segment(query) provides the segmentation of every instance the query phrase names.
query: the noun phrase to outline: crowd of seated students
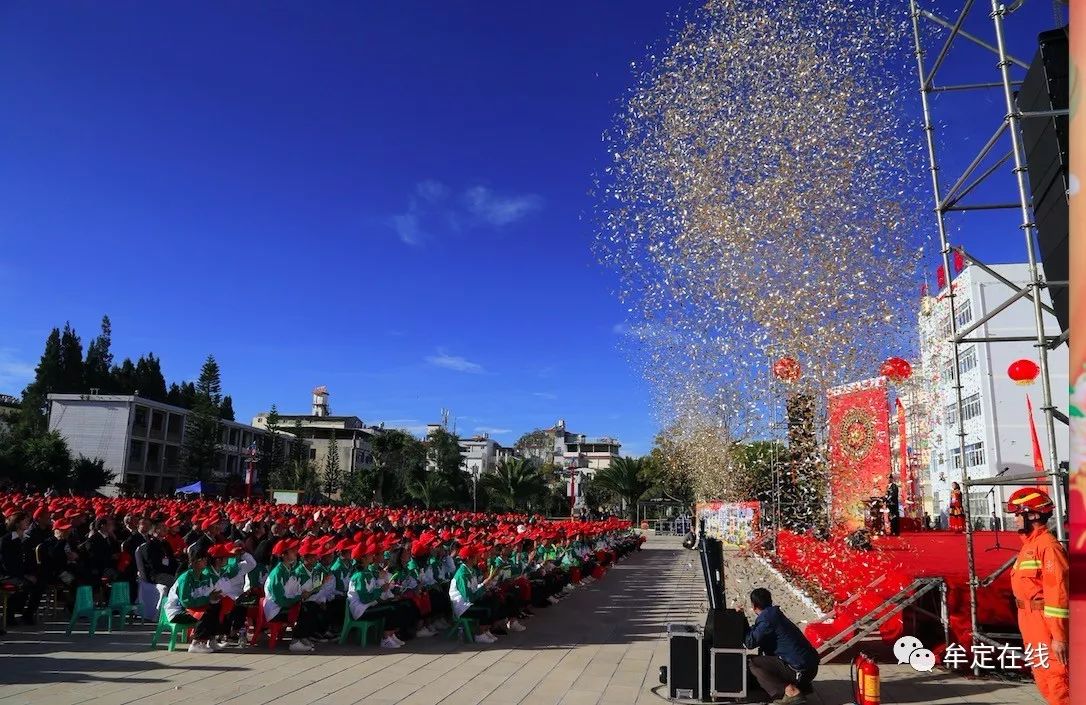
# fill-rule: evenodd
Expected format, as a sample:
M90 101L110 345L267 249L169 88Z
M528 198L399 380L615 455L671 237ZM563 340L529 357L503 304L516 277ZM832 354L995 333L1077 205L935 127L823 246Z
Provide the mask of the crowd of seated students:
M578 585L598 579L612 563L639 548L643 540L618 518L595 522L551 521L536 516L480 514L448 510L291 506L257 502L160 499L47 497L0 494L6 532L0 538L0 586L9 592L8 616L34 625L44 592L55 589L61 601L71 605L77 587L88 586L98 604L107 602L114 582L128 583L131 600L147 620L166 618L191 630L190 652L206 652L255 643L260 625L278 621L290 627L291 652L312 652L319 642L337 637L345 619L383 620L382 648L399 648L409 639L432 636L468 617L475 626L474 639L486 644L511 631L521 631L534 610L556 604Z

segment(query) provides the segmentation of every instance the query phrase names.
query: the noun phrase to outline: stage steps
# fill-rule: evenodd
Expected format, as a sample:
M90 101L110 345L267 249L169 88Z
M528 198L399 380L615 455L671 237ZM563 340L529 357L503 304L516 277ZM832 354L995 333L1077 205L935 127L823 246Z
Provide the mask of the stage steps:
M900 591L885 600L861 618L832 637L823 642L818 649L821 663L828 663L855 644L859 642L878 629L893 617L935 590L940 590L942 607L941 621L946 625L946 608L944 579L936 577L924 577L915 579ZM860 593L849 598L844 604L849 604L858 597Z

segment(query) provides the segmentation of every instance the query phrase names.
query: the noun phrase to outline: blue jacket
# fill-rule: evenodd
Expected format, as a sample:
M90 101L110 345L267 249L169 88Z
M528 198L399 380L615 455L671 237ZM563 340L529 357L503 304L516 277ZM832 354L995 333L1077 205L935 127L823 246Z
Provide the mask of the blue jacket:
M758 648L761 654L777 656L792 668L798 671L808 671L816 668L820 660L817 652L798 627L785 616L776 605L771 605L758 614L752 627L747 632L744 645L749 649Z

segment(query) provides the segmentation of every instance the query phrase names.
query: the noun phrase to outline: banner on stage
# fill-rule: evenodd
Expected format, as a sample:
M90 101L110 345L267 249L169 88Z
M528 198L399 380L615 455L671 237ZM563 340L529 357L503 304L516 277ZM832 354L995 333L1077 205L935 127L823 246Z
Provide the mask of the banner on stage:
M871 497L885 494L891 467L889 435L889 396L885 377L879 377L829 389L827 394L828 402L831 510L836 521L855 529L863 525L865 507L863 503Z
M695 507L698 526L704 526L705 535L719 539L725 547L736 548L747 548L755 534L760 506L760 502L727 502L712 500L697 503Z

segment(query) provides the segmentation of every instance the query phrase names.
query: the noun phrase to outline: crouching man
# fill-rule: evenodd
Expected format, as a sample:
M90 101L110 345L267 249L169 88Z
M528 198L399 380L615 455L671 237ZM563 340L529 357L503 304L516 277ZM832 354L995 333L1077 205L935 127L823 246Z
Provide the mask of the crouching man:
M755 680L774 700L774 705L796 705L806 702L806 694L811 693L811 685L818 671L819 659L817 652L796 624L789 620L777 606L773 604L770 592L764 588L757 588L750 593L751 605L756 616L753 624L747 631L745 638L745 648L758 649L759 655L748 657L748 667Z

